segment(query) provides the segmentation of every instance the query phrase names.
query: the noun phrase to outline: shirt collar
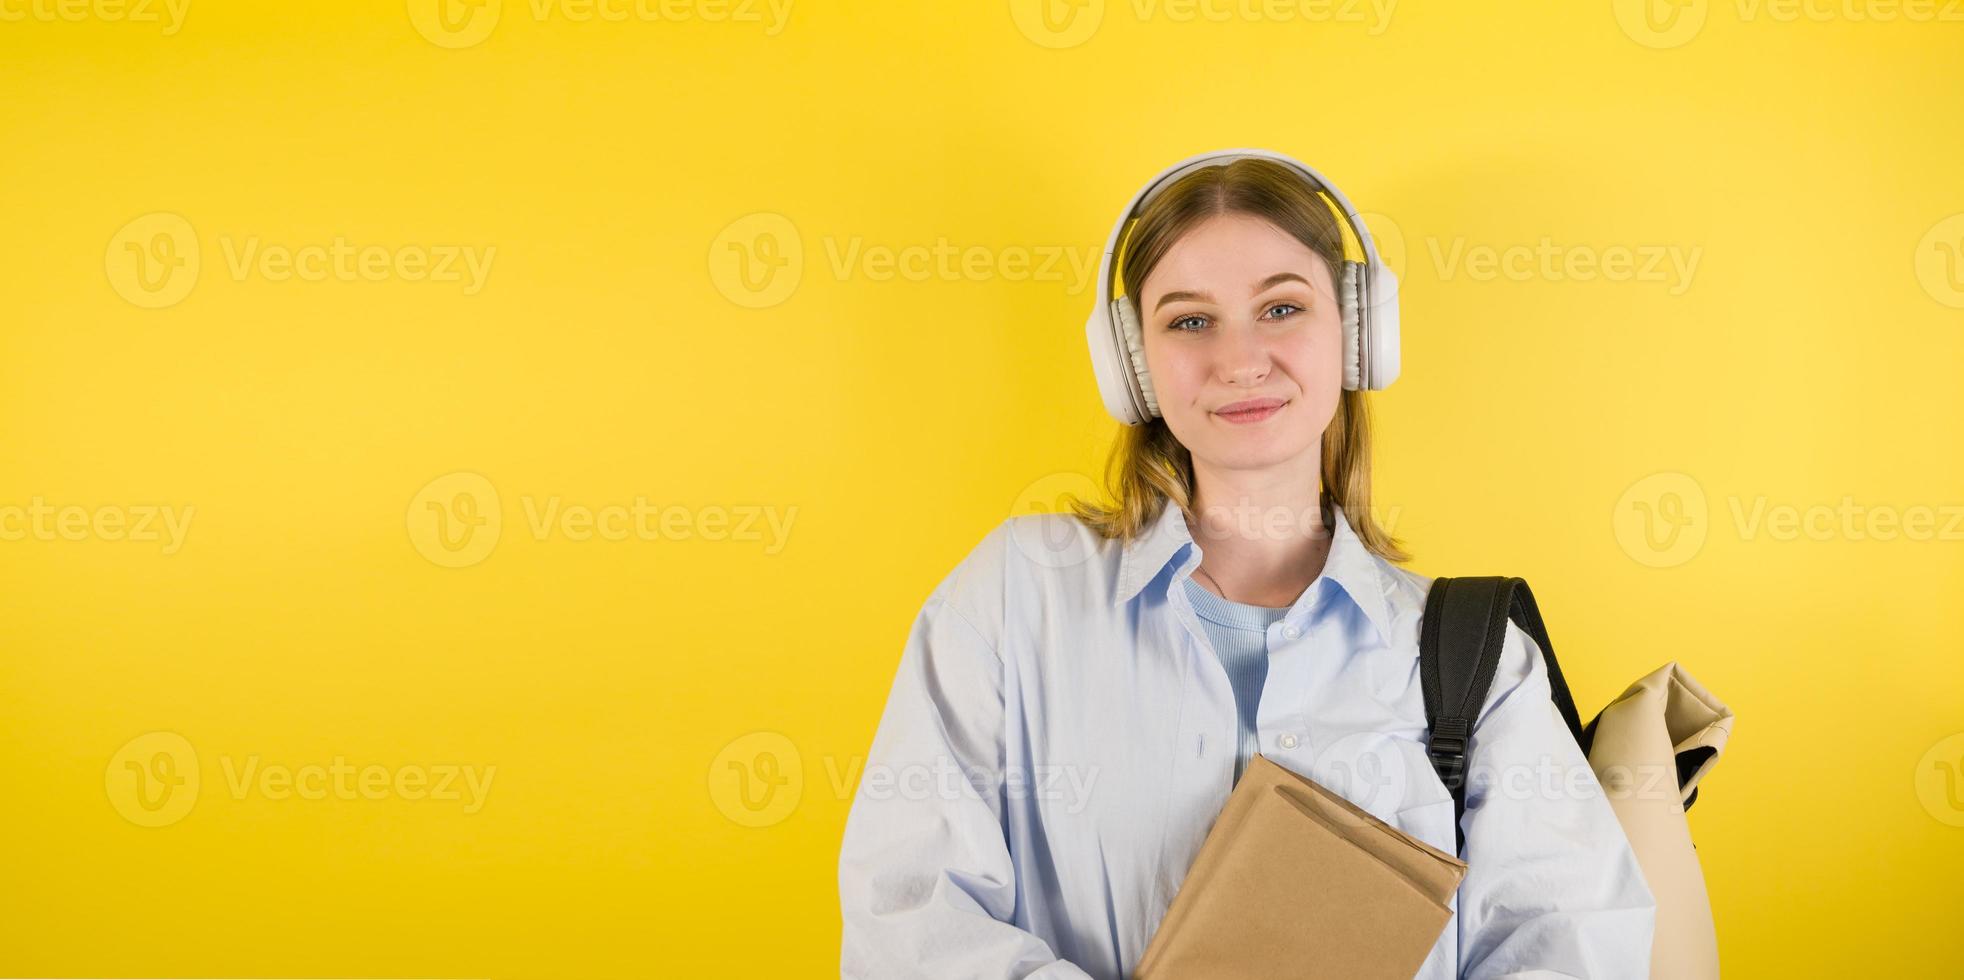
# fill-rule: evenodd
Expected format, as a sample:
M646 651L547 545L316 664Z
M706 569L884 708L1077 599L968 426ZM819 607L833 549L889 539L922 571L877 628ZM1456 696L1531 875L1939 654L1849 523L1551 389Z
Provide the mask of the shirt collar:
M1384 639L1391 636L1390 617L1383 577L1379 568L1380 558L1369 550L1353 530L1340 506L1332 501L1333 527L1331 546L1320 577L1332 579L1352 598ZM1139 594L1175 556L1185 554L1193 542L1182 509L1168 500L1150 527L1124 545L1120 559L1114 605L1121 605ZM1298 619L1296 609L1287 618ZM1304 598L1314 598L1305 590Z

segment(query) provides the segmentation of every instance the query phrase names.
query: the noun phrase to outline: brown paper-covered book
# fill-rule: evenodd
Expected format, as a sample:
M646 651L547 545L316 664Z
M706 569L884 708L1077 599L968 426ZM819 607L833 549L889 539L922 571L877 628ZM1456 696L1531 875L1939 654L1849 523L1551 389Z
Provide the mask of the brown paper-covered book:
M1417 971L1452 915L1447 905L1466 872L1465 863L1389 825L1334 792L1258 754L1252 758L1215 823L1133 975L1136 980L1276 980L1280 978L1410 979Z

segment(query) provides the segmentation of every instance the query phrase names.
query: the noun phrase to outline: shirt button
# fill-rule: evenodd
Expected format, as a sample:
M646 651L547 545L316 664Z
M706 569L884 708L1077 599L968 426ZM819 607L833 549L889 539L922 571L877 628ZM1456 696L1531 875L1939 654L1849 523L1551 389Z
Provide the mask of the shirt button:
M1284 734L1277 740L1280 747L1284 749L1294 749L1298 744L1298 740L1296 735L1292 734Z
M1292 624L1284 626L1282 632L1285 637L1289 639L1295 639L1300 637L1301 631L1299 627Z

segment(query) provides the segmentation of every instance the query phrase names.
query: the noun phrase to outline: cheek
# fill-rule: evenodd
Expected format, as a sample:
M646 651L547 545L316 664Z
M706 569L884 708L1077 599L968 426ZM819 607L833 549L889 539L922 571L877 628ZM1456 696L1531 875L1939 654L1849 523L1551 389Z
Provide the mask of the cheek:
M1319 393L1331 389L1340 389L1342 381L1342 359L1341 326L1333 321L1315 324L1293 336L1287 347L1288 362L1294 375L1305 390L1305 395L1320 401Z
M1182 404L1190 399L1183 397L1198 385L1198 377L1205 372L1205 364L1194 347L1168 343L1156 343L1150 339L1146 343L1147 365L1156 395L1163 409L1169 404Z
M1302 412L1297 415L1303 438L1316 439L1334 418L1341 397L1343 380L1340 324L1330 323L1302 332L1289 346L1287 366L1300 392Z

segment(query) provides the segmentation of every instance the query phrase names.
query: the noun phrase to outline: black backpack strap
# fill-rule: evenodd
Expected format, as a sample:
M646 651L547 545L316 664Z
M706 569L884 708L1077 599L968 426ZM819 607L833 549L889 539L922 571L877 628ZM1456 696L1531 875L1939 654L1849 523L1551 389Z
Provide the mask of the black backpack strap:
M1553 699L1573 737L1582 745L1583 728L1534 599L1525 581L1516 577L1436 577L1430 586L1420 631L1420 677L1428 725L1428 757L1453 799L1456 842L1463 850L1464 840L1460 822L1465 809L1465 786L1470 735L1496 673L1510 619L1535 641L1545 661Z

